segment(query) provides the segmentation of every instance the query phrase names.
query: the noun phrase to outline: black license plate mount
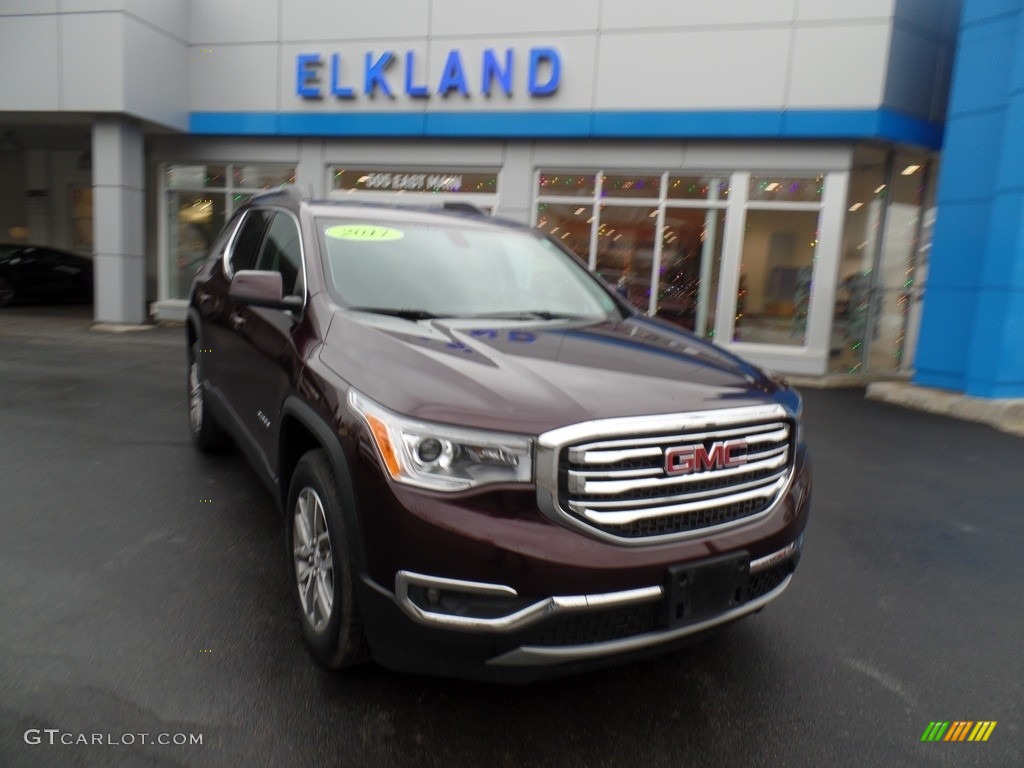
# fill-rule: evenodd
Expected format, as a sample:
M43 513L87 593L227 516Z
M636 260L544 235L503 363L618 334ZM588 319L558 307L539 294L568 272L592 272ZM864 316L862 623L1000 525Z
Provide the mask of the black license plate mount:
M744 551L669 567L666 587L667 601L667 622L671 628L698 622L726 612L740 604L749 578L750 554Z

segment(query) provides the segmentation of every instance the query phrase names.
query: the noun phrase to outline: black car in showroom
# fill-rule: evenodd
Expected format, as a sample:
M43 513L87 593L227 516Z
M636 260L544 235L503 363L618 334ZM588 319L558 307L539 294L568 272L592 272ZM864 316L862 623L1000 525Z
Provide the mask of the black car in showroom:
M0 244L0 307L17 302L44 302L55 301L88 302L93 299L93 264L90 258L71 252L50 247L22 244Z

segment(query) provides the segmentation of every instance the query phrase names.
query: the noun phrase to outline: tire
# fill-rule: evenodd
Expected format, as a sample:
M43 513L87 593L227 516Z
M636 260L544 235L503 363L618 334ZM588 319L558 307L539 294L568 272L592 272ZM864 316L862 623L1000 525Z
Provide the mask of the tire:
M207 453L215 453L223 451L229 442L226 434L211 414L206 402L202 385L203 381L202 371L200 363L201 349L198 340L189 347L188 354L187 377L190 433L194 445L201 451Z
M286 541L293 587L292 591L298 610L303 637L310 653L320 664L331 669L343 669L364 661L369 655L364 639L360 612L355 597L355 582L341 495L330 463L322 450L312 450L303 455L296 467L290 483L286 511Z

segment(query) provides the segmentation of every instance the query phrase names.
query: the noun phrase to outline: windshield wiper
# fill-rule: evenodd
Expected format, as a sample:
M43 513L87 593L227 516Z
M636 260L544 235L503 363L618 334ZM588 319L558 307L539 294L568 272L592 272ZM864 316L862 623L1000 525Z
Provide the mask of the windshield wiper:
M544 310L499 311L467 314L439 314L420 309L352 306L345 308L351 311L358 311L397 317L412 321L416 321L443 318L471 319L550 320L586 320L597 321L601 318L585 315L552 312Z
M365 312L391 316L413 321L433 319L444 317L444 315L439 315L422 309L400 308L366 307L360 307L347 307L348 310Z
M485 319L489 318L500 319L525 319L560 320L564 319L569 320L594 320L599 319L592 316L575 314L551 312L544 310L523 310L521 311L488 312L466 315L459 315L459 317L478 319Z

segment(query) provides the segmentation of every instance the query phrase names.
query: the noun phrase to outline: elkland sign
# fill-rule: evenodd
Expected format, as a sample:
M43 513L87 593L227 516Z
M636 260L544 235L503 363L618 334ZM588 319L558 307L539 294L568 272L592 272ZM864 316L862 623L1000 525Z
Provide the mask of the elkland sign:
M547 47L533 47L524 55L509 47L502 52L487 48L478 61L470 61L457 49L448 50L439 78L429 81L417 72L421 52L408 49L401 58L394 51L366 52L360 61L351 61L340 54L303 53L296 56L296 95L305 100L321 100L327 96L342 100L354 100L359 95L394 99L399 90L410 99L428 99L434 96L446 97L457 94L468 98L472 92L488 97L499 92L510 98L523 84L529 97L550 96L558 90L561 76L561 59L557 50Z

